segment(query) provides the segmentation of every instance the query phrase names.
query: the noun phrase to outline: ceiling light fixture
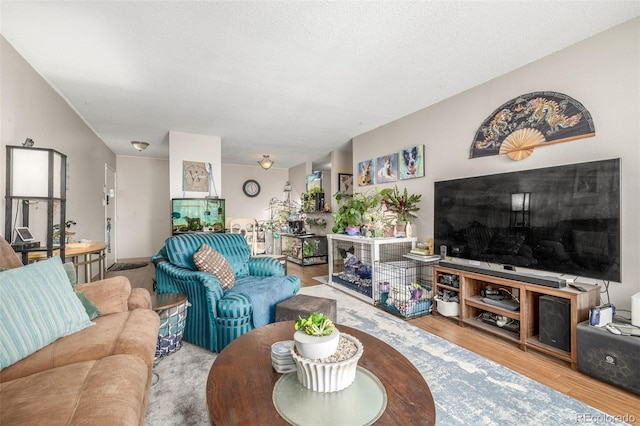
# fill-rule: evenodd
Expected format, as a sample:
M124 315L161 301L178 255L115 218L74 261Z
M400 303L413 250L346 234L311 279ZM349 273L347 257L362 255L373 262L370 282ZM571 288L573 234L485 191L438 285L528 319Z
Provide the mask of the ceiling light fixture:
M149 145L149 143L140 141L131 141L132 146L138 151L141 152L145 150Z
M269 157L269 155L263 155L263 156L262 160L256 162L265 170L267 170L272 167L272 165L275 163Z

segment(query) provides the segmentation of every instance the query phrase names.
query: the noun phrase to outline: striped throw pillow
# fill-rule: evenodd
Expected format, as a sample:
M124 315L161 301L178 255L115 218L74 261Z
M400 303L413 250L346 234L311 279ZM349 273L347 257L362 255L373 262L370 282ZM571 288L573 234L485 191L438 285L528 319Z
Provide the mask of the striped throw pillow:
M94 324L90 320L83 306L74 293L59 257L54 257L29 265L5 271L0 274L0 354L0 370L24 358L60 338L81 330Z

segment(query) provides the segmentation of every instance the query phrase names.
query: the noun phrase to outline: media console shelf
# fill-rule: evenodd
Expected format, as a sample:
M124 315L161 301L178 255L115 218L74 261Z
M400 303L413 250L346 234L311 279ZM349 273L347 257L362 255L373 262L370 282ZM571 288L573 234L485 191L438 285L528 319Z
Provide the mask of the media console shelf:
M599 305L599 287L595 285L579 284L588 291L582 292L569 287L556 288L462 270L451 267L434 266L434 295L441 291L458 292L460 303L460 315L454 318L460 326L471 326L496 335L518 345L523 350L533 349L570 363L571 368L575 370L577 366L576 337L577 324L588 319L589 308ZM511 293L519 304L519 309L513 310L485 302L481 292L489 286L502 294ZM540 311L539 305L541 296L554 296L568 307L568 318L564 318L556 312ZM541 315L546 328L551 326L554 334L564 335L569 343L569 350L563 349L561 344L546 341L546 337L541 342ZM491 316L499 316L501 326L491 324L481 319L486 312ZM451 276L458 276L459 287L451 285ZM547 337L547 329L542 331Z

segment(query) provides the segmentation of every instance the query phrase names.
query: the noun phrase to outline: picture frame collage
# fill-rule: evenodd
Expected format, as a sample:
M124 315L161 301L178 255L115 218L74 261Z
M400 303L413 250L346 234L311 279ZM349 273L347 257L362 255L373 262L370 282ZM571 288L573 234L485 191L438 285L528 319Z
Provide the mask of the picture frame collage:
M357 178L359 187L392 182L423 177L425 176L424 165L424 145L416 145L393 153L372 159L360 162L358 165Z

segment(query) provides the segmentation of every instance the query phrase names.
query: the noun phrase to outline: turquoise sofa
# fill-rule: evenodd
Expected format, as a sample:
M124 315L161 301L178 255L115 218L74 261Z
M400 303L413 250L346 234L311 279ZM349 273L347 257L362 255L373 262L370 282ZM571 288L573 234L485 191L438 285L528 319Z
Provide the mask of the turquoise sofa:
M275 258L267 257L251 257L251 250L245 238L240 234L210 233L191 233L173 236L167 239L163 248L151 259L156 266L157 293L185 293L191 305L188 309L184 334L184 339L192 343L218 353L236 338L249 331L260 326L275 322L275 308L277 304L297 294L301 285L299 277L285 274L283 265ZM216 276L211 273L199 271L193 261L193 256L203 244L207 244L223 255L230 265L235 275L236 283L232 289L224 290Z

